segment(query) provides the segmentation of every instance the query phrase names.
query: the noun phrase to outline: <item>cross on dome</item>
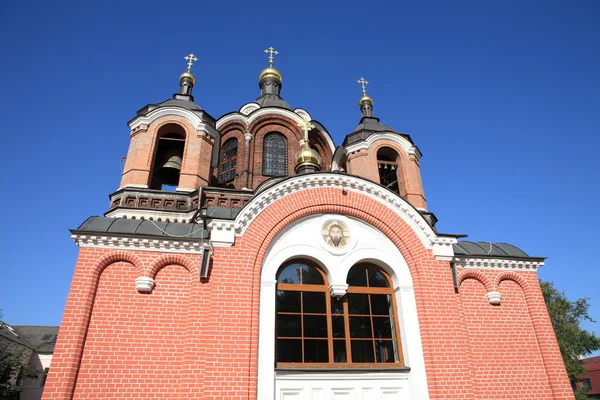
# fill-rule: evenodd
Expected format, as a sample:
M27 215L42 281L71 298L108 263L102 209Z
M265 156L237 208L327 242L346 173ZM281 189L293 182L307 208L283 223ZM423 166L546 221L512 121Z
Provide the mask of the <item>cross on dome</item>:
M314 123L313 125L310 121L302 120L303 121L297 124L304 132L304 143L307 148L308 146L309 141L308 137L308 133L310 130L315 128Z
M370 82L366 81L362 76L357 82L358 83L361 85L362 89L363 96L366 96L366 85Z
M278 55L280 53L272 47L269 48L264 50L265 53L269 54L269 66L272 67L273 65L274 59L274 55Z
M198 60L193 53L191 53L183 59L188 60L187 67L188 71L191 71L192 66L193 62L198 61Z

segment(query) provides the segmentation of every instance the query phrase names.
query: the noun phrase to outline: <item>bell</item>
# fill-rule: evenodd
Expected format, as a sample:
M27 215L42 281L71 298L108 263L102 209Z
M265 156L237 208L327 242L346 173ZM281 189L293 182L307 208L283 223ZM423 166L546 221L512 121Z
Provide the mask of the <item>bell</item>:
M155 176L161 180L162 184L172 186L177 186L179 181L179 174L181 170L181 166L182 162L181 153L175 149L172 149L168 151L163 159L164 160L156 169Z

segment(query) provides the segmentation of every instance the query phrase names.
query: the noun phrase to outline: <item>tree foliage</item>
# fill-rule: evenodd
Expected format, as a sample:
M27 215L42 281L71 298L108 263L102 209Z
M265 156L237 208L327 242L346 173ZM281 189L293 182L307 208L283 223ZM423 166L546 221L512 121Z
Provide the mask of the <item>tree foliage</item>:
M600 339L592 333L580 327L582 322L587 321L596 322L588 315L589 303L587 298L581 298L574 301L567 299L564 293L557 290L554 286L553 282L544 282L540 281L541 286L545 301L557 339L569 379L573 382L577 382L580 375L586 372L580 358L593 352L600 349ZM575 392L577 400L583 400L587 399L586 390L580 388Z
M20 381L29 378L34 379L38 377L38 371L34 369L28 363L31 350L23 346L11 342L7 340L0 340L0 400L18 399L18 393L22 390L19 385ZM2 313L0 309L0 329L6 329L1 321L2 317Z

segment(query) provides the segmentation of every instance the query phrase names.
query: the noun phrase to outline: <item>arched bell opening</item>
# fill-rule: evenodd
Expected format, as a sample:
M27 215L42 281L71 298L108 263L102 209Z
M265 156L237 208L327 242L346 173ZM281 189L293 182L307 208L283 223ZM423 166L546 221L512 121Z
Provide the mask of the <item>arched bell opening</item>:
M179 184L179 181L183 158L185 143L185 131L181 126L174 124L168 124L160 129L158 133L158 140L155 153L149 188L159 190L167 190L174 191Z
M400 195L400 186L398 180L399 156L397 152L393 149L388 147L382 147L377 152L377 160L380 184L399 195Z

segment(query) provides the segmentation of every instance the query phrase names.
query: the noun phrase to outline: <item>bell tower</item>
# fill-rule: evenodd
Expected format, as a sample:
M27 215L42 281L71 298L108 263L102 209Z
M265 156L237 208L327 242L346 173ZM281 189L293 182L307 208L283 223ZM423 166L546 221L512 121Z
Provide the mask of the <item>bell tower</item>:
M120 188L139 188L169 191L190 192L209 184L213 151L219 135L214 126L216 120L195 103L192 91L196 80L191 71L193 61L198 59L191 54L185 57L188 62L188 68L180 77L180 88L173 98L157 104L150 104L138 111L136 117L129 122L131 141L122 177Z
M215 127L215 119L194 102L192 91L196 83L196 79L192 72L192 64L199 59L192 54L185 57L188 69L179 77L179 90L171 98L157 104L149 104L138 111L136 116L128 123L130 130L130 143L119 189L111 195L111 207L105 215L115 217L144 218L168 212L171 221L188 222L190 213L194 212L198 196L194 196L200 188L211 185L211 176L218 159L220 134Z

